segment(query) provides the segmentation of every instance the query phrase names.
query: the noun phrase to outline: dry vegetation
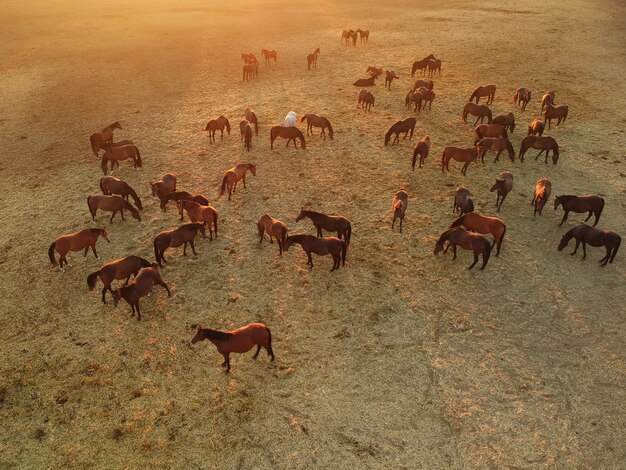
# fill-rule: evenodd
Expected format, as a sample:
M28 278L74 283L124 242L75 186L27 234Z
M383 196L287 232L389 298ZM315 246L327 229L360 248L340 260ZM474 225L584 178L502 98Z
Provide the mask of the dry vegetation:
M530 201L535 181L545 175L553 181L553 194L597 192L607 200L600 224L626 236L624 168L624 7L617 2L549 1L461 2L369 1L354 6L332 1L248 1L209 6L206 1L66 2L3 2L0 60L0 120L2 197L0 201L0 468L126 467L239 468L619 468L625 460L624 247L613 265L597 267L604 251L591 248L586 262L555 250L562 233L582 220L576 215L561 229L550 201L542 217L533 221ZM169 300L159 288L143 303L143 322L131 320L129 306L100 305L99 293L88 293L84 279L103 262L132 253L152 258L151 241L156 232L179 225L173 208L161 214L147 184L168 171L177 172L181 189L207 194L223 216L219 240L197 242L197 258L175 251L162 275L174 293ZM472 165L464 179L455 163L453 173L443 175L437 165L444 145L471 145L472 132L460 119L461 107L477 85L496 83L495 113L513 110L511 99L517 86L529 87L535 95L512 138L516 149L545 89L557 91L557 102L570 105L569 122L552 133L564 149L557 167L532 160ZM98 192L99 165L90 154L88 134L117 119L124 125L115 138L133 138L142 150L145 168L136 172L127 163L114 173L138 189L144 200L143 222L97 219L109 229L112 244L99 243L101 261L74 252L65 273L49 267L45 250L56 236L91 226L85 196ZM494 176L508 168L515 174L515 188L501 209L508 228L500 259L493 257L485 271L466 271L471 256L464 251L456 262L431 254L436 236L450 224L454 186L463 181L473 191L479 212L494 213L495 196L487 191ZM352 220L354 233L346 267L330 275L331 259L318 257L311 272L299 247L279 259L275 245L257 244L255 222L264 211L287 222L293 232L315 233L309 221L294 223L301 206L344 215ZM383 148L381 138L390 124L410 114L402 106L411 62L432 52L444 60L433 109L419 115L416 133L432 137L431 155L422 170L410 172L411 144ZM227 330L254 321L271 325L277 362L236 355L229 377L218 367L221 360L211 343L189 345L195 323ZM307 152L269 147L268 130L290 110L328 115L336 129L334 142L311 138ZM250 153L244 151L237 132L213 145L199 129L211 118L224 113L236 127L246 104L256 109L262 127ZM374 86L376 105L370 115L356 109L357 89L350 85L369 65L379 65L399 73L390 92ZM257 163L258 175L229 202L216 196L222 171L245 160ZM261 68L259 79L242 84L240 52L260 53L260 47L278 50L278 64ZM389 230L391 196L401 186L411 194L403 235ZM340 45L341 29L371 29L368 47ZM317 71L306 71L306 54L321 47Z

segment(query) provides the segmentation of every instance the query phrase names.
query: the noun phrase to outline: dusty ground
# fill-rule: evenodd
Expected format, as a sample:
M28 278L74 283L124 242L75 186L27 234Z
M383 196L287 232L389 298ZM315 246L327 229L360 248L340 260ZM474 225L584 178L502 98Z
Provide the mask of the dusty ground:
M583 220L576 214L561 228L551 202L536 221L529 205L535 181L545 175L553 181L553 194L593 192L607 199L600 225L626 235L624 130L625 9L616 2L551 1L465 2L366 1L352 7L343 2L237 2L224 5L186 1L140 2L3 2L0 38L0 128L2 196L0 200L0 467L5 468L341 468L620 468L625 458L624 248L608 268L597 267L604 251L591 248L586 262L555 250L562 232ZM219 240L197 242L198 256L184 258L176 249L162 275L174 292L171 300L159 289L142 302L144 321L131 320L129 306L100 305L99 293L88 293L84 278L103 262L132 253L150 257L154 234L179 224L173 210L161 214L147 184L170 170L178 174L180 188L205 193L223 216ZM518 149L523 130L538 110L541 91L552 88L571 111L567 124L552 132L564 149L557 167L529 160L471 166L465 179L458 164L444 176L437 166L444 145L471 145L471 128L460 121L461 107L476 85L496 83L495 113L514 110L510 97L519 85L531 88L535 97L525 114L515 110L520 129L511 138ZM92 226L84 198L98 192L99 166L88 149L88 134L117 119L124 125L115 138L134 138L143 152L145 167L136 173L127 163L114 173L138 188L145 203L143 222L97 219L110 230L111 244L99 243L100 261L73 253L65 273L49 266L46 249L58 235ZM487 191L494 176L505 169L513 170L516 185L501 211L509 229L500 259L493 257L485 272L465 270L472 257L464 251L456 262L431 254L436 236L450 224L453 188L462 181L474 192L478 210L494 214L494 196ZM318 258L311 272L299 247L279 259L275 245L257 244L254 224L263 211L288 222L291 231L313 233L311 223L294 221L301 205L350 217L355 230L346 268L329 275L330 259ZM383 148L382 136L391 123L410 114L402 107L411 62L432 52L444 61L433 110L419 115L417 135L430 134L434 144L425 168L410 172L411 144ZM272 327L277 362L236 355L230 377L219 368L220 359L210 342L189 347L195 324L227 329L260 320ZM269 146L269 128L291 110L328 115L337 130L334 142L311 138L308 152ZM236 132L211 146L199 130L208 119L224 113L236 126L247 104L258 111L262 131L246 154ZM376 105L369 116L355 109L357 91L351 84L369 64L393 68L401 77L390 92L375 86ZM245 160L258 164L258 176L230 202L217 197L216 187L224 170ZM260 79L242 84L240 53L262 48L278 49L278 63L261 68ZM389 231L390 200L400 186L411 194L404 234ZM340 45L340 30L360 27L372 30L369 46L353 48ZM306 71L305 55L321 47L317 72Z

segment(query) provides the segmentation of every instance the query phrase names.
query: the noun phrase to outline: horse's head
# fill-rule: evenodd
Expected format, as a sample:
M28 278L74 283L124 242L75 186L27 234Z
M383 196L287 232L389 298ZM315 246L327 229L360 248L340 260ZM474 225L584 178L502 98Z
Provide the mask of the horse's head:
M254 164L250 164L249 163L248 168L254 177L255 175L256 177L256 165Z
M152 196L156 196L157 195L158 183L154 182L151 182L149 183L151 188Z
M328 135L329 133L329 137L332 141L334 137L334 132L332 128L329 128Z
M435 247L433 253L436 255L442 251L443 251L444 247L445 240L443 234L437 242L436 241Z
M567 238L567 234L565 235L563 235L558 246L558 251L562 251L568 244L569 240L569 238Z
M201 327L199 325L194 336L191 341L191 344L194 344L205 339L204 334Z
M122 127L121 124L117 121L111 125L111 128L114 129L120 129L121 131Z
M141 222L141 216L140 216L138 211L137 210L133 208L134 209L130 210L132 217L140 222Z
M286 253L289 249L294 243L293 237L289 236L288 235L285 239L283 249Z
M554 165L556 165L558 161L559 157L559 152L558 148L559 147L553 149L553 151L552 160Z
M305 218L305 209L303 208L301 208L301 210L299 214L296 218L296 223Z
M101 231L101 235L106 241L110 243L110 240L108 236L108 233L105 228L102 228Z

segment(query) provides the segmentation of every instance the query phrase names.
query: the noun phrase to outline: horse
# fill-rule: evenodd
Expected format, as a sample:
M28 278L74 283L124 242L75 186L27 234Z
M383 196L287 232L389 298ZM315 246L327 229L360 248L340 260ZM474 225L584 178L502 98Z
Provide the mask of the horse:
M354 86L362 87L373 86L375 85L375 80L379 77L376 75L372 75L371 77L367 78L359 79L354 82L353 85Z
M531 90L524 88L518 88L515 93L513 99L513 103L519 106L521 102L522 113L526 108L531 99Z
M241 140L245 139L244 144L245 148L249 151L251 147L252 135L252 128L247 120L240 120L240 128Z
M92 150L96 158L100 157L99 156L100 144L113 141L113 133L115 129L122 129L121 124L117 121L102 129L100 132L93 133L90 137L90 142Z
M527 135L537 135L542 136L543 133L545 129L545 125L543 121L540 117L536 117L531 123L528 128L528 132Z
M160 206L163 211L166 212L167 203L172 200L177 202L181 200L186 200L193 201L199 204L204 205L208 205L208 199L204 195L198 194L192 194L186 191L174 191L163 196ZM181 214L181 216L181 222L183 219Z
M135 145L133 140L128 139L124 139L116 142L104 142L100 143L100 148L106 151L112 148L118 147L122 147L128 145Z
M133 145L127 145L119 147L112 147L104 152L101 162L101 168L105 176L108 172L107 167L107 163L110 162L110 168L112 172L115 165L119 165L119 161L130 159L132 159L134 164L134 168L142 168L142 161L140 153L137 147Z
M421 70L421 75L425 75L426 74L426 70L429 64L430 60L434 60L436 59L434 55L431 54L421 60L415 61L412 66L411 75L411 77L414 77L417 70Z
M423 98L421 94L416 91L409 90L405 98L405 107L410 108L412 102L414 105L413 112L421 112L422 102Z
M392 202L392 231L394 227L396 219L399 219L400 221L399 225L400 233L402 233L402 229L403 221L408 204L408 194L401 188L394 196Z
M272 338L270 329L262 323L252 323L245 326L229 332L219 331L198 326L195 336L191 340L191 344L207 339L215 345L219 353L223 355L224 359L222 367L226 367L226 373L230 372L230 354L234 352L237 353L246 353L255 346L258 347L252 359L257 359L261 347L265 348L272 361L276 360L272 348Z
M209 229L210 239L211 241L213 238L213 225L215 232L215 238L218 238L218 219L219 215L217 210L213 207L208 205L202 205L196 202L188 200L179 200L177 203L177 207L182 221L183 215L183 210L185 210L191 222L201 222Z
M585 224L582 224L568 231L562 238L558 246L558 250L561 251L567 246L572 238L575 238L576 242L575 248L571 255L575 255L580 244L582 243L583 253L583 259L586 259L586 244L595 247L600 247L604 246L606 249L606 256L600 260L601 266L606 266L607 263L612 263L616 255L621 243L621 237L616 233L612 231L595 229Z
M342 239L346 242L346 246L350 244L351 234L352 230L350 221L346 217L328 215L313 211L305 210L303 207L296 219L296 223L305 218L309 218L315 226L318 237L323 237L323 230L330 232L337 232L337 238Z
M254 54L252 53L247 53L249 54L243 53L241 54L241 58L244 62L245 63L249 63L253 62L257 60Z
M328 119L323 116L318 115L309 113L303 116L300 121L301 122L307 121L307 137L309 134L309 130L311 134L313 133L312 128L314 127L321 128L322 130L320 135L326 140L326 136L325 129L328 128L329 132L329 136L330 140L333 140L334 132L332 128L331 124Z
M226 189L228 189L229 195L229 199L230 201L232 192L235 192L237 184L241 180L243 181L244 189L246 188L245 182L245 178L247 171L251 172L253 176L256 176L256 164L244 163L246 164L240 164L226 171L223 178L220 192L220 196L224 195Z
M311 70L311 66L316 69L317 60L318 56L320 53L320 48L317 48L313 53L309 54L308 53L307 60L308 70Z
M479 105L472 102L467 102L464 107L462 114L463 123L467 123L467 118L468 114L478 117L473 125L475 127L480 119L481 125L483 122L486 116L488 120L488 124L492 124L492 113L488 106L484 105Z
M561 122L565 122L568 114L568 106L566 105L553 106L552 104L548 103L546 106L544 113L544 118L548 125L548 129L552 128L551 127L551 120L555 118L557 119L557 128Z
M548 155L552 149L552 160L554 165L556 165L559 158L559 148L558 144L554 138L548 136L544 137L531 135L527 135L522 141L519 153L519 157L522 162L524 161L524 156L528 149L532 148L540 150L535 159L536 160L545 150L545 163L547 164Z
M555 197L554 208L555 212L558 209L559 205L563 205L564 215L559 225L561 225L567 220L569 212L581 213L588 212L588 215L584 222L587 222L593 214L595 217L594 228L597 224L601 215L605 202L603 198L595 195L585 195L581 196L569 195L563 195Z
M297 116L295 112L294 111L289 111L284 119L283 126L286 127L290 127L295 126L295 125L297 121Z
M390 91L392 81L395 79L399 79L400 77L395 74L395 71L385 71L385 76L386 74L385 81L385 88L389 89Z
M374 106L375 99L371 92L365 90L361 90L358 97L358 101L357 108L361 107L365 112L371 112L371 107Z
M362 43L367 43L369 38L369 34L370 34L369 30L365 30L357 29L356 32L359 33L360 41Z
M275 64L277 60L277 54L276 50L271 50L261 49L261 53L264 57L266 66L270 64L270 59L272 59L273 57Z
M270 129L270 133L271 149L273 149L273 144L276 138L280 137L286 139L288 138L286 148L291 140L294 142L294 146L297 150L297 144L295 139L300 139L301 147L304 151L306 148L306 141L303 134L298 128L294 127L275 126Z
M102 303L107 304L105 299L107 288L112 294L111 283L115 280L125 280L123 285L127 285L132 274L135 278L141 268L153 266L147 259L132 255L102 265L100 269L92 273L87 276L87 284L90 291L95 290L96 284L99 277L103 284L102 295Z
M250 107L246 107L244 110L244 116L247 121L252 125L254 125L255 135L258 136L258 120L255 112Z
M511 161L514 162L514 158L515 152L511 143L509 139L505 137L494 138L486 137L479 141L477 145L478 150L481 158L481 162L484 163L484 157L487 152L490 151L496 152L496 156L494 160L494 163L499 160L499 157L503 150L508 150L508 155Z
M339 269L341 263L345 268L345 262L347 251L347 243L343 240L333 237L329 237L319 238L312 235L303 235L296 235L288 236L285 241L284 252L288 251L293 244L299 244L306 253L308 258L307 264L313 269L313 262L311 253L315 253L316 255L323 256L330 254L333 258L333 265L331 272Z
M164 175L160 181L150 183L152 194L153 196L157 196L161 202L164 197L168 194L176 191L176 187L177 179L174 174L169 173Z
M412 160L412 172L414 170L418 155L420 156L419 163L419 168L421 168L424 162L428 155L431 143L430 137L427 135L422 137L419 141L417 141L414 147L413 155Z
M556 92L550 91L544 94L542 98L541 105L541 113L543 113L548 104L554 105L555 93Z
M445 147L441 159L441 165L442 173L445 173L444 169L450 171L449 167L449 163L451 159L464 163L461 172L462 175L466 175L466 171L470 163L475 162L478 157L478 147L473 147L464 149L456 147Z
M263 214L258 220L257 227L260 238L259 243L262 243L264 235L266 232L270 238L270 242L273 243L273 238L276 238L279 249L279 255L282 255L285 250L285 245L288 229L285 223L277 219L273 218L267 214Z
M491 192L497 191L497 199L496 204L498 213L508 193L512 190L513 186L513 176L509 171L504 171L497 177L494 183L490 189L490 193Z
M430 59L427 64L428 68L428 75L432 77L437 71L441 76L441 67L442 63L441 60L437 59Z
M117 289L112 292L115 307L117 307L120 299L124 298L131 307L133 317L137 312L137 321L141 320L141 316L139 304L139 300L150 293L155 285L159 285L165 288L169 297L172 297L168 286L164 282L161 277L158 269L154 267L147 267L140 270L138 274L130 284Z
M510 112L506 114L500 114L493 118L493 123L500 125L504 127L506 131L514 132L516 126L515 123L515 118L513 113Z
M228 119L222 115L217 118L213 119L208 122L204 130L209 132L210 142L215 142L215 134L217 130L220 130L222 140L224 135L224 129L225 127L229 136L231 129Z
M418 81L417 79L413 86L413 91L417 90L418 88L422 87L426 88L430 90L433 90L434 86L434 82L431 80L423 80L419 79Z
M84 249L84 256L86 256L90 246L95 256L98 260L98 256L95 248L98 237L102 236L106 241L110 243L107 231L103 228L90 228L84 230L61 236L54 241L49 247L48 254L52 265L56 266L57 262L54 254L55 250L60 255L59 260L59 266L63 269L63 263L68 264L66 257L67 253L71 251L79 251Z
M486 137L503 137L508 139L508 134L506 128L502 125L493 123L495 124L482 124L476 127L474 131L475 133L475 140L474 145L477 145L479 141Z
M119 211L124 222L124 209L127 209L131 214L133 218L141 222L141 218L137 209L125 199L116 195L95 195L93 196L88 196L87 201L88 207L92 217L92 220L95 221L95 216L98 209L112 212L110 222L112 223L114 217L117 213Z
M446 230L440 237L435 246L434 253L435 255L442 251L444 255L451 246L453 250L453 260L456 259L456 247L460 245L463 249L473 251L474 257L474 262L467 268L471 270L477 263L481 254L484 260L480 269L483 270L486 266L488 262L492 248L491 244L487 238L480 234L468 231L459 226ZM449 242L448 246L444 249L445 241Z
M409 135L409 140L412 139L413 134L416 123L416 118L412 117L409 117L404 119L393 124L385 136L384 145L388 145L392 134L395 134L395 137L392 143L392 147L397 142L399 142L399 134L404 133L403 139L406 139L407 135Z
M352 30L350 30L350 38L353 46L356 47L357 37L357 32Z
M435 98L435 94L432 90L425 87L419 87L415 92L415 93L420 95L421 97L421 101L425 101L423 107L425 108L426 104L427 102L429 106L429 110L432 109L432 102L433 102Z
M186 256L186 248L189 243L194 255L196 255L194 244L194 239L199 230L203 238L207 238L204 224L200 223L189 223L183 225L176 229L162 231L154 238L153 243L154 252L156 261L159 267L162 267L162 262L168 263L163 255L168 247L179 247L183 244L183 256Z
M258 70L259 64L257 60L255 58L255 60L249 63L244 64L243 69L243 80L241 81L249 81L250 78L258 78Z
M100 183L99 183L102 193L105 195L119 195L128 201L129 196L133 198L135 204L139 210L143 210L143 207L140 198L131 186L123 180L110 176L105 176L100 179Z
M458 212L462 215L474 211L474 205L473 200L471 196L471 193L464 185L460 184L456 187L453 205L453 214Z
M491 245L491 250L496 245L496 256L499 256L501 246L503 242L506 231L506 226L501 219L495 217L485 216L472 211L463 215L453 222L450 227L451 228L462 226L469 230L483 235L488 233L492 235L494 239Z
M342 32L341 41L342 45L345 39L346 45L347 45L351 37L350 32L351 31L343 30Z
M382 67L367 66L369 67L366 69L366 73L370 73L370 76L375 76L377 77L383 74L384 71Z
M541 178L536 184L534 191L533 198L530 204L534 206L533 218L537 215L537 211L541 216L543 208L548 200L550 196L551 192L551 182L546 178Z
M494 98L496 90L496 86L492 84L485 86L479 86L472 94L468 101L472 102L475 98L477 105L481 97L487 97L487 104L491 104Z

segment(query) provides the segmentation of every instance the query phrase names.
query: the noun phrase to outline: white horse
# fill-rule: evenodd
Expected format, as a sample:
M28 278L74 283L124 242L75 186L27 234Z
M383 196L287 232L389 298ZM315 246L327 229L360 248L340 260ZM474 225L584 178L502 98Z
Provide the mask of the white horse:
M296 114L294 111L290 111L287 115L284 120L283 127L291 127L295 125L296 121Z

